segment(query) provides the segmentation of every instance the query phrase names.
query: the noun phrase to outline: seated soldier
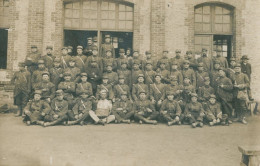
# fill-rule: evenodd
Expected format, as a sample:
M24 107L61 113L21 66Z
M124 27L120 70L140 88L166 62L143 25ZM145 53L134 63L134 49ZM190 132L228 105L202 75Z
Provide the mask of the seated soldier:
M157 62L160 64L159 67L156 72L161 74L162 83L168 84L169 82L170 84L170 78L169 80L170 75L170 71L167 69L166 68L166 64L169 65L169 62L167 60L163 59L162 60Z
M196 87L197 85L196 89L200 89L199 88L204 86L206 76L207 77L209 77L209 73L208 72L204 70L202 61L201 63L198 63L197 70L195 74L196 74Z
M63 73L64 71L62 67L61 69L61 62L60 58L55 58L53 64L54 65L51 69L50 67L49 73L50 71L50 81L54 84L56 89L58 88L58 85L61 81L63 77Z
M182 111L177 101L174 100L174 92L172 91L168 91L166 92L167 96L167 99L163 101L160 111L160 113L163 118L163 119L167 121L169 126L173 125L174 124L181 124L182 119L181 115Z
M90 117L95 121L95 124L100 124L105 125L106 122L107 124L113 122L115 120L115 116L111 114L112 112L112 103L111 101L107 99L107 91L105 90L101 90L99 99L100 98L97 102L96 106L96 110L94 111L90 110L89 113Z
M211 94L212 95L213 93L213 96L215 92L214 90L210 85L210 79L209 77L205 77L204 79L205 83L204 81L204 86L200 87L198 90L198 101L202 103L204 106L205 102L206 104L208 100Z
M80 74L81 78L81 82L76 84L76 94L77 96L80 95L81 92L84 91L88 91L91 97L93 94L93 92L91 83L87 82L88 77L87 74L88 73L82 73Z
M57 90L56 93L56 97L55 99L51 101L51 107L52 111L47 115L46 115L44 119L45 123L43 125L44 127L56 125L62 123L65 125L68 118L67 114L68 112L68 102L63 98L64 96L64 94L62 90Z
M69 119L72 121L68 121L67 125L72 125L80 123L80 125L84 125L85 120L89 115L89 111L92 110L93 105L92 100L92 98L90 98L90 92L86 90L82 90L80 94L80 98L76 101L76 103L72 109L72 111L69 111L68 116L69 114Z
M108 77L108 84L111 84L113 88L118 82L118 74L117 73L112 71L112 64L110 63L105 64L107 65L106 68L106 72L103 73L103 75L107 75Z
M190 102L190 95L191 93L195 93L196 91L195 92L195 87L192 85L191 85L189 77L184 77L183 88L182 96L184 104L185 105Z
M219 123L223 122L222 125L223 123L224 125L225 121L223 121L222 116L222 112L220 102L219 104L216 100L216 97L213 93L212 95L210 95L208 104L207 105L205 109L206 113L206 116L205 116L208 121L209 121L209 125L211 126L219 124Z
M140 91L139 94L139 100L137 100L134 102L133 109L135 112L134 116L136 120L138 120L141 125L144 122L150 124L157 124L157 122L156 120L159 114L160 113L156 111L154 106L153 103L146 98L146 91Z
M77 82L79 81L80 70L79 68L75 66L75 58L73 57L71 57L69 63L69 67L65 69L64 68L64 72L68 72L71 73L71 80L76 83Z
M106 90L108 94L107 95L108 99L114 102L115 100L114 94L111 84L108 84L108 77L107 75L103 75L102 82L103 83L97 86L96 99L99 100L101 95L100 96L100 92L103 90Z
M131 88L130 86L131 89L134 83L135 85L138 81L138 78L139 74L143 74L143 72L139 67L139 62L137 61L133 61L133 67L131 73L131 80L130 78L131 82L130 84Z
M130 118L133 117L134 113L134 112L132 108L132 103L127 97L127 93L128 92L124 91L120 93L120 99L116 101L113 105L112 110L113 116L114 114L116 119L115 122L118 123L130 123Z
M183 76L180 70L178 70L178 66L177 62L173 61L171 65L170 76L171 78L172 76L176 77L177 81L179 85L183 85Z
M45 67L44 60L38 60L38 66L37 70L36 70L32 73L31 80L32 87L33 87L38 83L42 81L42 73L47 71L49 70Z
M36 124L43 125L44 121L43 123L44 118L51 110L51 109L48 103L43 100L41 100L41 93L43 93L39 90L36 90L34 93L34 98L28 102L26 107L24 108L24 112L26 116L25 115L25 120L27 124L28 125L32 124Z
M72 80L71 82L71 73L67 72L65 73L64 74L64 81L62 82L58 85L58 89L60 89L64 91L64 99L68 101L69 107L69 109L73 109L72 108L74 104L74 96L73 96L75 92L75 84Z
M192 93L191 96L191 102L186 105L184 113L185 115L186 120L188 120L189 124L190 124L195 128L199 125L201 127L203 127L203 122L204 110L202 104L197 101L198 96L197 95L196 93Z
M119 76L122 75L124 76L124 80L125 84L126 84L130 87L131 87L130 82L131 84L131 72L129 69L128 71L127 64L128 66L127 61L123 61L121 62L121 66L120 71L118 68L117 73Z
M119 75L119 84L115 85L114 87L114 91L115 99L118 100L121 98L121 94L123 93L127 93L127 98L130 99L131 103L132 102L132 98L130 92L129 86L126 84L125 83L125 79L124 75Z
M143 74L139 74L137 79L138 83L137 84L133 84L132 93L132 97L134 101L137 101L139 96L140 91L142 91L146 92L146 93L149 98L149 89L147 85L145 84L144 83L144 76Z

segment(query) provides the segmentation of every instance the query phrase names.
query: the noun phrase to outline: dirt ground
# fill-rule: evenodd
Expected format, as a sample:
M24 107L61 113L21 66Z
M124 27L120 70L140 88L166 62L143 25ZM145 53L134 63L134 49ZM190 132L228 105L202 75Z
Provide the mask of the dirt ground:
M23 123L21 118L14 117L14 114L0 114L0 166L7 166L81 166L79 165L95 166L174 166L236 166L240 164L241 155L238 149L238 145L260 145L260 117L249 118L250 122L247 126L236 122L230 126L222 126L212 127L206 126L194 129L187 125L169 127L163 124L156 125L122 124L112 124L104 126L89 125L83 126L57 126L45 128L38 126L27 126Z

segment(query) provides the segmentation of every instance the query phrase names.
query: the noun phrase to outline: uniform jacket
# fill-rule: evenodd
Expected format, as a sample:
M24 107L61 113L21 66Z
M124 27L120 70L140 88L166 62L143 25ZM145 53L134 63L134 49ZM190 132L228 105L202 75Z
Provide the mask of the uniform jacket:
M24 70L25 71L19 71L15 72L11 80L11 83L15 85L14 92L14 96L16 96L20 93L22 92L28 94L29 94L31 90L31 75L28 71Z
M80 69L81 72L84 72L85 70L85 66L87 58L87 56L83 55L77 55L75 58L75 66Z
M55 98L53 101L52 99L51 106L52 111L49 113L52 115L57 115L62 116L67 114L68 112L68 102L65 100L61 100L61 101Z
M180 115L182 111L178 103L179 102L172 100L174 101L170 101L167 99L165 100L164 100L161 106L160 112L161 111L167 111L167 114L173 114L179 116L180 116Z
M40 82L35 85L35 89L38 89L42 91L42 97L44 98L48 98L53 99L55 96L55 85L49 81L45 82L47 81L43 81L41 82Z
M162 102L165 98L165 89L166 85L162 83L152 83L154 84L150 84L150 92L149 90L150 95L150 99L152 100L154 99L156 101L162 100Z
M81 83L77 83L76 86L76 95L80 95L80 94L83 90L87 90L89 93L91 97L93 94L92 85L88 82L79 82Z
M190 80L193 86L196 88L196 78L195 73L193 69L187 68L189 69L183 69L182 72L183 78L188 77Z
M205 77L209 77L209 73L205 71L199 72L200 71L196 71L196 84L197 88L196 86L197 90L199 87L203 87L205 84L204 85L205 79Z
M233 97L233 92L232 94L233 86L232 82L229 78L225 77L220 77L217 81L217 86L216 95L221 99L227 102L228 102L232 101ZM223 84L225 86L222 88L219 86L221 85Z
M75 116L76 115L77 115L81 113L85 113L91 110L92 110L92 108L93 104L91 100L87 98L88 99L85 99L79 98L76 103L73 107L72 109Z
M139 99L139 93L144 91L145 92L146 92L148 98L149 96L149 90L148 85L147 85L143 83L136 83L138 84L134 84L132 90L132 97L134 101L140 100Z

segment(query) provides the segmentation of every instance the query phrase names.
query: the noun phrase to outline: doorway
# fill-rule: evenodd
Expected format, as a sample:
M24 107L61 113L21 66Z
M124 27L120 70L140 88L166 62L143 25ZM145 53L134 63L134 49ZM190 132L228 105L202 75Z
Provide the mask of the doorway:
M232 36L230 35L214 35L213 38L213 49L215 53L217 49L220 49L223 57L227 58L227 59L229 63L231 56L232 58Z
M8 30L4 29L0 29L0 69L6 69L7 67L7 54L8 38Z

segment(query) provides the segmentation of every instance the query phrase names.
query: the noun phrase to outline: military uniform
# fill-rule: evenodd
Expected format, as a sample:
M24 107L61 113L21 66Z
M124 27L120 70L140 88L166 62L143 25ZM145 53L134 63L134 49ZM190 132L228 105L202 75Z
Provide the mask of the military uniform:
M76 95L80 95L82 91L87 91L91 97L93 94L93 92L91 83L87 82L82 82L81 80L81 82L76 84ZM81 77L87 77L87 73L81 73L81 75L80 73Z
M131 86L131 71L126 68L127 69L122 69L122 68L118 70L117 69L117 73L120 77L120 75L124 76L124 80L125 84L127 84L130 88ZM122 64L121 62L121 65L126 63L127 62L123 62Z
M32 52L26 56L25 63L25 64L27 67L28 71L32 74L37 68L38 61L40 57L40 52L39 54L38 49L36 52ZM37 46L33 45L31 47L32 49L35 48L37 49Z
M108 84L111 84L112 86L112 87L118 83L118 74L116 72L110 71L106 71L108 72L103 73L103 75L107 75L108 79ZM111 66L113 65L107 64Z
M215 93L215 90L209 85L204 85L204 86L199 88L198 91L198 99L200 102L204 102L208 100L210 96L211 95Z
M143 69L143 62L140 58L139 55L139 51L138 50L134 50L134 55L136 56L134 56L128 60L128 64L130 64L128 66L130 70L133 70L133 65L136 64L138 65L140 69ZM137 57L136 55L137 53Z
M143 61L143 67L145 70L145 65L146 67L147 63L150 63L152 66L152 70L154 70L154 72L157 68L157 61L155 60L151 57L148 58L148 57L144 60ZM147 55L152 53L150 51L146 51L145 54Z
M220 55L217 55L214 60L216 60L220 62L220 66L224 68L228 68L228 63L226 58Z
M52 60L52 61L57 57L55 56L50 52L51 53L47 52L46 56L50 57ZM46 50L48 49L53 50L53 46L48 46L47 45ZM52 66L51 65L51 67L52 67Z
M161 103L165 98L165 92L166 94L165 87L166 87L165 84L164 84L160 82L156 82L152 84L150 84L150 87L149 91L150 99L155 102L156 106L156 109L159 110L161 105ZM155 77L157 76L162 77L158 74L157 73Z
M91 83L93 91L93 94L95 94L97 90L97 85L101 83L100 82L102 76L102 72L97 63L95 59L92 59L91 61L91 65L88 67L86 71L88 76L88 81Z
M49 71L48 70L48 69L44 67L45 68L39 68L32 73L31 81L32 85L32 88L35 89L35 85L40 82L42 81L42 74ZM44 61L43 60L39 60L38 63L39 64L37 65L44 64Z
M115 98L113 90L112 85L107 83L108 84L101 83L103 84L97 85L97 87L96 98L99 99L100 99L100 96L99 96L101 92L105 90L108 96L106 97L110 100L113 100ZM107 79L107 80L109 79L107 75L103 75L103 79Z
M183 90L182 94L183 102L185 103L189 103L190 101L190 96L191 94L196 92L196 90L194 86L193 85L184 83L183 86ZM183 78L186 79L190 79L188 78Z
M59 67L54 67L49 70L50 76L50 81L55 85L55 89L59 88L58 87L58 85L61 81L62 80L64 71L62 67L61 69L60 65ZM60 63L60 58L55 58L54 61L54 63Z
M111 50L112 54L112 58L115 58L115 50L112 44L110 43L103 43L105 44L101 44L101 56L104 57L106 56L106 52L107 50ZM105 35L105 38L110 38L110 35Z
M164 69L158 68L156 72L160 74L162 77L162 83L163 83L167 84L170 83L170 71L166 69ZM163 63L162 61L161 63Z
M68 72L71 73L71 80L75 82L78 82L79 80L79 76L81 72L79 68L74 66L69 66L68 68L64 69L64 72ZM71 58L70 61L75 62L75 58Z
M174 92L174 96L176 101L184 100L183 99L182 97L183 85L179 85L177 82L177 78L173 77L171 79L171 84L166 85L166 90L164 91L169 92ZM176 84L172 83L176 81Z
M134 101L137 101L138 100L138 96L140 92L145 92L149 98L150 94L149 96L149 89L147 85L143 83L139 83L139 82L135 84L133 84L132 91L132 97ZM143 77L144 79L144 75L143 74L139 74L137 80L139 77Z
M149 70L145 70L144 73L145 85L146 83L149 87L151 83L152 85L154 83L154 79L156 72L152 70L148 71Z
M143 71L139 69L135 70L133 69L131 73L131 81L130 85L133 86L134 83L135 85L138 81L137 80L139 74L143 74Z
M87 58L88 57L82 54L78 54L74 57L75 61L75 66L80 69L81 72L84 72L85 70L85 66ZM83 50L83 47L82 46L78 46L77 49L79 49Z
M102 62L104 71L106 71L106 68L108 64L111 65L112 65L112 70L115 71L116 71L117 67L117 64L116 59L112 58L114 57L109 57L105 56L104 58L103 56ZM109 51L111 52L111 50L106 50Z
M177 78L178 83L179 85L183 85L183 76L181 71L176 68L176 69L171 68L170 75L170 77L174 77ZM172 65L177 65L177 63L176 62L172 62L173 63L170 65L174 66Z
M223 118L222 117L222 112L220 103L216 102L213 104L209 102L208 102L205 109L205 114L206 114L205 116L211 126L221 122ZM216 100L216 96L214 95L210 95L210 98L215 98Z
M95 47L94 43L92 43L92 37L89 37L87 38L88 42L86 47L83 51L83 54L86 56L90 56L92 52L93 47Z
M87 71L87 68L90 67L91 63L92 60L96 61L98 65L98 66L103 73L104 68L103 70L103 68L104 64L103 66L103 59L97 54L94 55L93 53L91 56L87 57L85 64L85 71ZM98 51L98 48L95 46L93 46L92 49L93 52L95 50Z
M203 69L201 70L196 71L195 75L196 77L196 89L200 89L199 88L204 86L206 84L204 84L206 76L207 77L209 77L209 73L205 71ZM198 69L199 67L203 68L203 64L201 63L198 64Z
M165 64L165 69L169 71L170 69L171 61L168 57L163 55L161 59L158 60L157 65L157 69L160 68L162 62L163 63ZM167 53L169 52L165 50L162 52L167 52Z
M188 77L190 79L191 83L194 87L195 89L196 87L196 78L194 70L189 68L183 68L182 72L183 78ZM188 61L184 61L184 65L186 63L190 64L189 63Z
M197 59L197 60L198 63L202 62L203 63L203 67L206 71L210 72L213 68L213 62L211 58L206 55L201 55L201 57ZM207 51L207 49L204 48L202 49Z
M120 83L114 86L114 94L116 99L120 99L121 95L125 93L126 93L128 99L132 100L132 99L129 86L126 84L122 84ZM124 79L124 77L125 76L121 75L120 74L119 79Z
M121 69L121 65L122 63L127 64L127 67L128 69L128 63L127 63L128 61L127 57L124 55L123 54L125 52L124 49L120 49L119 53L120 53L123 55L120 55L120 57L116 59L116 64L117 70L120 70Z
M185 55L184 59L189 61L190 65L190 69L191 67L194 71L197 67L198 65L197 62L197 61L194 56L195 55L192 55L192 51L186 51L186 57ZM189 56L190 54L191 56Z
M35 89L43 91L42 92L42 98L45 99L49 99L47 98L53 99L55 96L55 85L49 81L45 80L44 80L40 82L35 85ZM42 76L44 75L48 75L49 77L49 73L48 72L44 72L43 74L42 72Z
M217 88L217 83L216 85L218 78L219 80L219 71L218 67L217 70L214 66L214 69L211 69L213 70L209 73L210 77L211 86L216 90ZM220 64L220 62L216 60L215 62L214 60L214 65L216 64Z
M170 64L175 63L177 63L177 67L178 65L177 69L180 70L182 69L182 65L183 65L184 60L179 54L177 57L177 55L173 58L171 58L170 63ZM175 52L177 53L175 54L180 53L181 53L181 50L176 50Z

